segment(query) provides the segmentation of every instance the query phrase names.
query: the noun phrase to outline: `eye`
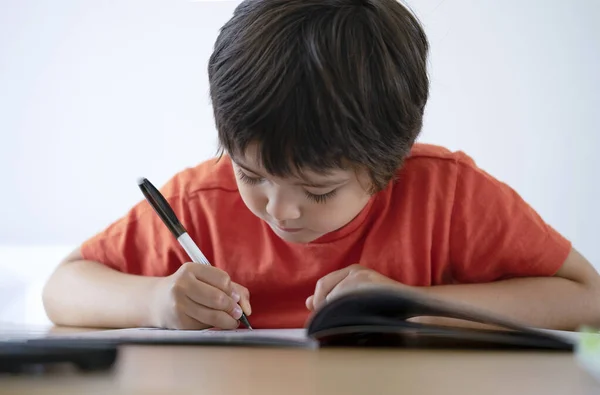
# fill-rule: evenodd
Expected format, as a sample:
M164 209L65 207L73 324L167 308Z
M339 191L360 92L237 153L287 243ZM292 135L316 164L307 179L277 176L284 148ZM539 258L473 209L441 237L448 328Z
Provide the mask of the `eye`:
M246 174L242 171L238 169L237 173L241 181L250 185L254 185L259 183L263 181L263 179L259 177L251 177Z
M336 189L324 194L313 194L307 191L305 191L307 198L317 203L325 203L328 199L332 198L336 195L337 191L337 189Z

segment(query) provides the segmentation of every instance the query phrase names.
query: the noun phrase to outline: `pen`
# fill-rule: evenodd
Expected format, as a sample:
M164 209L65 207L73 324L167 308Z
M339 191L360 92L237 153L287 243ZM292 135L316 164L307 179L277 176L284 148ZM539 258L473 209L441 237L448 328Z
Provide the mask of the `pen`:
M205 256L191 238L184 227L178 219L169 204L159 191L153 185L150 181L145 178L139 178L138 185L147 200L186 252L193 262L207 265L211 265ZM239 320L249 329L253 330L244 312Z

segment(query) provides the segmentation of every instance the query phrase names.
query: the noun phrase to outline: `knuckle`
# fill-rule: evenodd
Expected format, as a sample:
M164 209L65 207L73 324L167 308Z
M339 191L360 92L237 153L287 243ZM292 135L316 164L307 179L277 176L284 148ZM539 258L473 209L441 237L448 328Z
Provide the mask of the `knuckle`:
M326 282L324 278L322 278L317 281L315 289L320 290L324 288Z
M181 278L196 278L200 279L204 277L207 266L203 265L192 262L187 262L182 265L181 272L180 274Z
M232 288L232 282L230 277L228 276L230 275L225 274L221 281L222 290L226 291L227 292L231 290Z
M186 267L186 264L184 264L174 273L170 276L173 282L177 283L184 280L189 277L190 270Z
M361 270L354 273L353 272L352 278L353 280L360 281L366 281L370 280L370 276L371 277L369 272L365 270Z
M249 295L249 290L245 287L239 284L235 283L233 283L233 285L236 291L237 292L241 295L239 296L246 297L246 299Z
M354 271L349 275L353 278L364 278L368 276L368 272L364 270L356 270L358 271Z
M193 266L193 262L187 262L183 264L182 264L178 271L181 274L187 273L191 271L192 271Z
M216 308L222 310L229 309L231 304L230 302L230 298L228 297L223 293L220 293L215 296L214 301Z

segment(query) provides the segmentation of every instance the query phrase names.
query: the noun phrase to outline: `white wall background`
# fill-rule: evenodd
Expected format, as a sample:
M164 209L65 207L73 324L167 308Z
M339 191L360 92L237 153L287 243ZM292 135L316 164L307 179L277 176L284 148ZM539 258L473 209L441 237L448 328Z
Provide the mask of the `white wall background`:
M15 300L8 284L37 281L33 296L21 297L22 303L36 299L42 279L56 263L59 255L106 226L142 198L134 180L141 174L162 185L174 172L208 158L216 151L216 138L208 94L206 67L219 27L229 18L238 1L168 1L0 0L0 244L6 252L0 256L0 290ZM466 151L486 170L514 187L546 220L568 237L600 269L599 225L600 221L600 157L595 153L600 147L600 71L600 0L408 0L424 24L431 42L431 67L432 91L422 140ZM48 246L34 257L33 246Z

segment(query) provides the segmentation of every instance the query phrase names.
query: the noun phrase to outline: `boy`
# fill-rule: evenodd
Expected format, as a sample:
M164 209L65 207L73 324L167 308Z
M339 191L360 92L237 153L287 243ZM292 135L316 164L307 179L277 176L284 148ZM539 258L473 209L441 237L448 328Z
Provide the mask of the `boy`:
M564 238L548 225L510 188L479 169L469 157L436 146L416 144L428 95L427 40L417 20L397 0L244 0L221 31L208 65L210 89L219 139L224 155L177 174L161 190L214 267L185 263L190 259L144 200L101 233L88 240L59 266L44 289L44 303L50 319L57 324L96 327L236 328L243 309L255 328L302 327L311 312L341 292L371 284L415 288L420 292L467 303L539 327L572 330L583 324L600 325L600 278L590 264Z

